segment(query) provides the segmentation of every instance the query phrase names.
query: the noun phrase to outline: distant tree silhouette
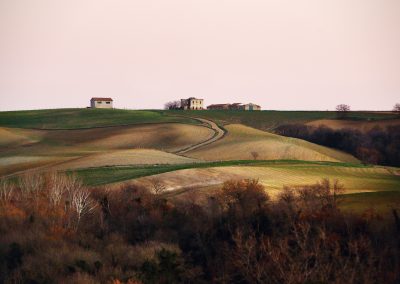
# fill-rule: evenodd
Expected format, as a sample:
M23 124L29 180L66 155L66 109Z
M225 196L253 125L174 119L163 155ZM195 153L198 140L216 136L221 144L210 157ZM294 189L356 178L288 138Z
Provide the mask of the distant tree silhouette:
M181 108L181 104L180 101L169 101L171 102L167 102L164 106L164 109L169 110L176 110Z
M393 112L397 112L395 113L400 114L400 103L396 103L393 108Z
M348 113L350 110L350 106L345 104L340 104L336 106L337 118L338 118L342 119L347 117Z

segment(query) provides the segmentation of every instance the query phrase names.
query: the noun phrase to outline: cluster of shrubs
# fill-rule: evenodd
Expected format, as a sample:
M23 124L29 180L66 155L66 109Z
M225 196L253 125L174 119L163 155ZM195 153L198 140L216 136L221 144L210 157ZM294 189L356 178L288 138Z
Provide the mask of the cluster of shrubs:
M294 188L285 188L276 199L271 200L264 187L254 180L234 181L225 183L221 189L207 196L194 191L178 198L167 197L161 192L154 193L148 189L128 186L112 190L106 188L86 189L76 178L52 174L42 176L31 175L23 178L17 185L2 181L0 188L0 283L229 283L399 283L400 279L400 222L394 210L394 218L383 219L370 210L368 214L356 215L342 212L339 208L341 185L324 180L313 185Z
M400 125L393 126L389 126L385 128L376 127L365 133L352 129L340 129L336 130L323 126L315 127L302 124L290 124L286 125L282 125L276 128L275 132L281 135L303 139L314 143L338 149L349 153L366 163L394 166L400 166Z

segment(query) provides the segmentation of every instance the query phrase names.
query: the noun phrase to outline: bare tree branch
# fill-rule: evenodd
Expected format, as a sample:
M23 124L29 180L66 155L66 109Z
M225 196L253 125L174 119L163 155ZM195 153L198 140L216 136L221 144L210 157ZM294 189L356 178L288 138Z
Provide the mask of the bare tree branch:
M55 172L53 172L48 175L49 181L49 189L48 187L49 193L48 191L50 203L54 206L55 206L59 205L64 195L66 194L67 190L68 177L64 175L59 174Z
M5 203L9 202L12 199L14 188L15 187L6 180L1 180L0 183L0 202Z
M77 230L78 230L79 225L82 218L96 209L97 205L94 201L90 196L90 192L86 189L82 188L77 188L72 192L71 199L71 207L77 215L76 231Z

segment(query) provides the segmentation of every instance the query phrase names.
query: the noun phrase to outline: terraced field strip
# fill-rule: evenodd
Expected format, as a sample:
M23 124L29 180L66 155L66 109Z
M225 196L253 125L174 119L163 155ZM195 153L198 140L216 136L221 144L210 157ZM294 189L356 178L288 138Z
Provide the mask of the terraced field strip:
M200 168L217 167L237 165L258 164L266 163L264 161L238 161L194 163L172 165L151 165L125 166L103 167L98 167L79 169L72 171L67 171L70 173L76 173L83 181L86 185L103 185L112 183L121 182L137 178L148 176L185 169Z
M200 189L204 187L210 187L217 188L221 186L223 182L230 180L251 179L258 179L260 183L264 185L268 193L273 197L281 191L284 186L295 186L312 184L319 181L324 178L332 180L337 180L344 185L345 194L363 192L388 191L400 191L400 177L394 175L385 169L380 167L376 167L364 168L356 165L352 166L347 164L333 164L287 163L283 162L274 164L255 164L202 168L194 168L175 171L137 179L131 183L151 188L152 180L156 179L163 182L168 191L174 191L185 192L185 190Z
M261 183L265 185L267 189L274 191L280 191L284 185L293 186L310 184L325 178L333 180L337 179L345 186L347 193L354 192L365 192L391 190L399 190L400 178L389 173L386 169L380 168L359 168L335 166L299 165L280 165L276 166L261 166L226 167L219 169L228 175L234 174L240 176L251 178L258 178Z
M239 161L233 161L213 162L189 164L171 165L139 166L115 167L106 167L79 169L75 171L83 180L87 185L100 185L126 181L148 176L159 175L157 178L164 180L171 180L171 187L175 187L174 183L186 187L190 187L202 180L206 186L208 180L221 184L225 179L236 178L257 178L270 189L276 190L280 190L283 185L296 185L313 183L325 177L333 179L337 178L345 184L348 188L357 192L362 191L385 190L397 190L400 184L400 177L392 174L384 168L380 167L365 166L358 164L323 162L291 161L290 160L274 161L264 161L243 160Z
M201 162L197 160L153 149L134 149L130 150L120 150L103 152L81 157L77 159L59 164L51 168L58 170L69 170L82 168L111 166L142 165L152 165L157 164L157 165L194 163Z

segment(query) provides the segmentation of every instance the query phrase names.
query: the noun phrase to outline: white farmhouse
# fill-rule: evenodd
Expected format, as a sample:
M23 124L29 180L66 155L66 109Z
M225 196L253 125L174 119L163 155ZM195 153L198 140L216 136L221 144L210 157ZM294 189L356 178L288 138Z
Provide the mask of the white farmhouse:
M113 108L113 102L112 98L106 98L94 97L90 100L90 104L91 108Z

